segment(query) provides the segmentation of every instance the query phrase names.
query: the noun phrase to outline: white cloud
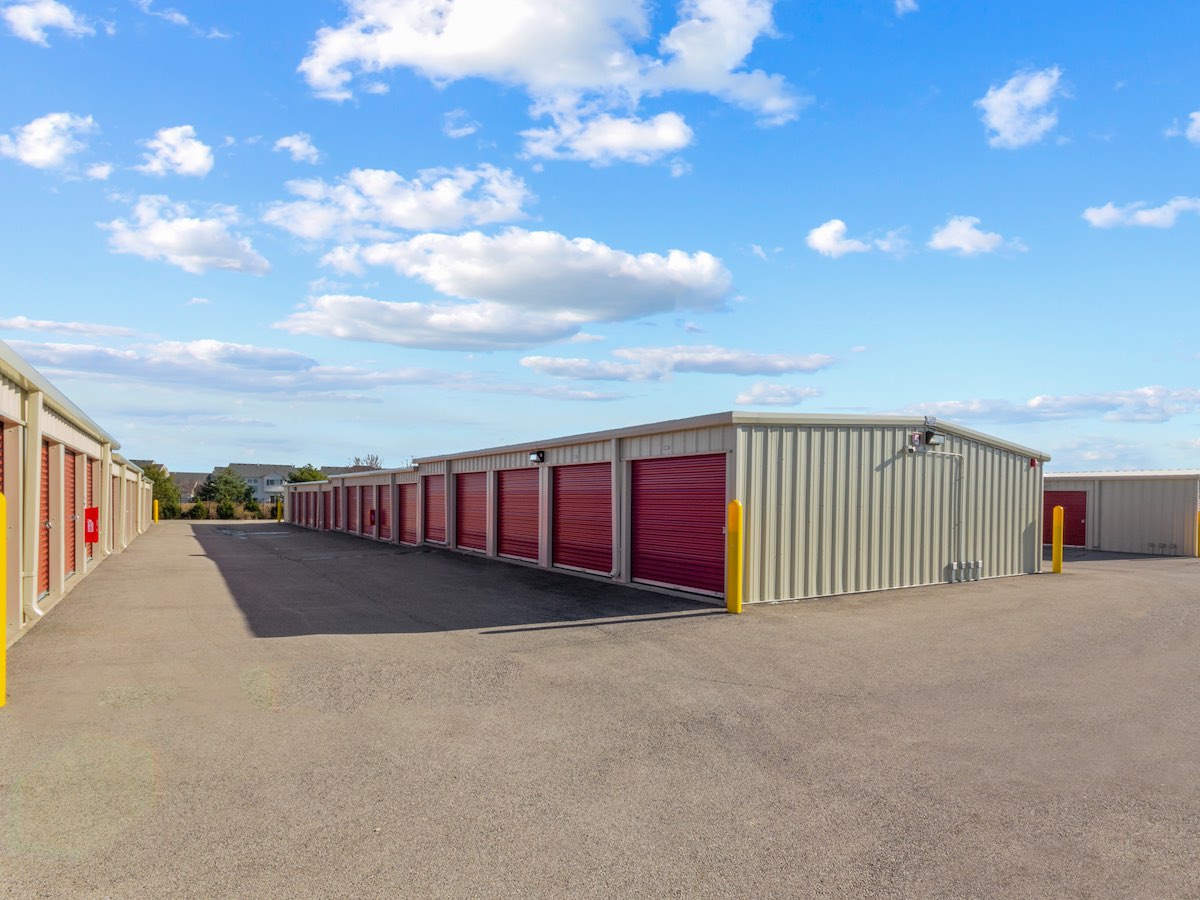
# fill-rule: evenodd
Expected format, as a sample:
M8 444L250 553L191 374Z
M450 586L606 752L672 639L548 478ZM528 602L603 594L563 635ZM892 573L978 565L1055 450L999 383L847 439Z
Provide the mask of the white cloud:
M64 322L49 320L36 320L21 316L10 318L0 318L0 329L15 330L24 330L109 336L131 336L138 333L127 327L81 322Z
M1058 396L1040 395L1023 402L981 399L942 401L910 407L907 411L912 414L931 414L939 417L1017 422L1073 419L1099 416L1106 420L1133 423L1161 423L1179 415L1189 415L1200 412L1200 388L1171 389L1161 386L1147 386L1134 389Z
M6 22L11 33L20 39L48 47L47 29L57 29L71 37L94 36L95 30L88 22L69 7L55 0L31 0L31 2L19 2L0 8L0 15Z
M806 239L807 246L823 255L833 258L837 258L848 253L866 252L871 249L869 245L859 240L846 238L847 227L844 221L835 218L828 221L810 231Z
M65 112L59 112L45 115L12 130L12 137L0 134L0 155L16 159L29 166L41 169L59 168L65 165L69 157L85 149L86 145L79 137L97 131L97 125L91 116L84 117Z
M159 18L178 26L187 26L191 24L188 19L184 14L177 10L172 8L161 10L156 10L152 8L153 0L134 0L134 2L145 14Z
M894 10L897 17L901 17L907 14L918 11L919 8L917 0L894 0Z
M884 236L873 241L874 245L882 252L901 257L907 254L910 244L905 235L907 228L888 230Z
M1200 111L1195 111L1189 114L1189 123L1184 133L1187 139L1194 144L1200 144Z
M965 256L972 256L993 252L1005 245L1004 239L997 233L984 232L978 226L980 221L977 217L963 216L951 216L944 225L934 231L927 245L931 249L943 251L953 251Z
M110 231L109 246L113 252L138 255L144 258L161 260L197 275L214 268L263 275L271 269L269 263L254 250L249 239L230 232L229 228L238 221L235 208L214 207L209 218L195 218L186 205L172 202L163 195L142 195L134 207L133 222L119 218L100 226Z
M332 184L320 179L290 181L287 189L303 199L270 205L263 220L306 239L373 237L390 237L388 229L421 230L490 224L524 218L523 206L533 199L523 180L510 170L483 165L475 169L426 169L410 180L388 170L355 169Z
M983 121L990 131L989 144L994 147L1016 148L1039 142L1057 123L1057 111L1050 106L1056 98L1068 95L1060 83L1061 71L1056 66L1041 70L1018 72L1002 86L989 88L985 96L974 103L983 113Z
M763 383L757 383L749 389L738 394L734 402L740 405L767 406L796 406L807 400L821 395L821 390L811 387L800 387Z
M201 305L206 305L211 302L209 298L201 297L192 297L184 305L188 306Z
M182 125L160 129L153 138L144 142L149 151L143 155L144 163L134 168L138 171L155 176L170 174L204 177L213 167L213 157L211 147L196 139L194 126Z
M311 136L303 132L282 137L275 142L274 151L287 151L294 162L305 162L316 165L320 159L320 153L311 141Z
M567 138L578 129L571 124L613 111L635 113L642 98L670 91L703 92L755 113L763 124L778 124L794 119L803 103L782 76L746 68L746 61L759 37L774 36L771 0L679 0L675 25L658 39L657 54L638 52L654 38L650 6L637 0L590 0L574 3L566 14L559 0L348 0L349 14L340 25L320 29L299 69L317 95L336 100L350 99L354 77L400 67L412 69L438 85L473 77L521 87L530 95L534 117L549 116L555 126L535 139L535 148L566 146L561 155L576 158ZM620 145L622 139L608 135L596 138L605 148ZM679 129L658 139L679 142Z
M751 250L752 254L761 260L766 261L768 260L768 255L761 245L755 244L751 244Z
M1175 225L1179 216L1185 213L1200 213L1200 197L1179 196L1158 207L1148 208L1144 202L1131 203L1120 207L1110 202L1101 207L1091 207L1086 209L1082 216L1092 227L1103 228L1111 228L1119 225L1164 228L1170 228Z
M87 178L94 180L107 180L110 176L114 169L114 165L107 163L97 163L88 167L85 171Z
M585 122L574 116L559 116L553 128L525 130L521 135L526 139L525 154L535 157L580 160L603 166L617 161L647 164L690 145L694 133L678 113L667 112L646 121L635 117L623 118L602 114Z
M457 139L469 136L477 132L480 127L479 123L470 119L465 110L455 109L445 114L443 118L443 132L446 136Z
M612 351L621 362L540 356L523 357L521 364L542 374L562 378L590 380L655 381L667 379L676 372L738 375L789 374L800 372L816 372L837 362L833 357L822 354L768 354L703 345L691 346L625 348Z

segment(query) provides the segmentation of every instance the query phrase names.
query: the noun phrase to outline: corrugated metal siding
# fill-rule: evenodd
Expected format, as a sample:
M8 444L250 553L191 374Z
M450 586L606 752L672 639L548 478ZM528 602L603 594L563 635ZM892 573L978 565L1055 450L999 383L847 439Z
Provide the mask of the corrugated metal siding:
M417 525L418 505L418 496L419 484L407 482L398 485L399 502L399 538L401 542L415 545L418 541Z
M57 443L61 443L69 447L96 457L101 455L102 449L99 442L93 438L88 436L52 409L46 408L43 414L42 433Z
M446 543L446 512L445 479L443 474L424 477L424 540L433 543Z
M76 458L74 453L68 450L64 453L63 491L64 547L64 576L74 575L77 566L76 555Z
M497 485L498 555L536 561L539 556L539 473L537 469L525 468L497 472Z
M1185 556L1195 556L1195 527L1200 481L1193 477L1178 478L1082 479L1056 479L1051 476L1046 479L1046 490L1080 490L1087 486L1092 492L1089 520L1090 528L1089 546L1103 551Z
M390 485L381 485L376 488L378 492L379 530L381 540L390 541L392 536L391 491Z
M455 484L455 535L457 547L479 551L487 551L487 476L485 472L457 473Z
M40 457L39 520L38 583L38 596L48 593L50 584L50 564L49 560L50 544L50 533L47 525L50 519L50 445L43 441Z
M14 422L22 422L22 412L21 405L22 393L19 387L12 381L6 377L0 375L0 415Z
M726 454L635 460L631 468L631 575L633 579L721 594L724 590L726 479Z
M907 454L909 430L903 426L786 426L744 425L738 429L736 496L745 506L746 600L757 601L812 597L948 581L951 562L983 560L983 577L1037 572L1040 564L1041 467L1030 468L1029 458L949 434L943 449ZM958 479L961 466L963 495L962 552L956 552L956 524L959 514Z
M6 492L6 484L4 480L4 447L5 437L4 422L0 420L0 493ZM1 523L3 527L7 527L6 523Z
M612 466L608 463L556 467L553 471L552 510L552 564L606 574L611 574L613 566L612 541Z
M621 439L621 455L623 459L677 456L731 451L735 448L737 430L732 426L715 426L704 428L636 436Z

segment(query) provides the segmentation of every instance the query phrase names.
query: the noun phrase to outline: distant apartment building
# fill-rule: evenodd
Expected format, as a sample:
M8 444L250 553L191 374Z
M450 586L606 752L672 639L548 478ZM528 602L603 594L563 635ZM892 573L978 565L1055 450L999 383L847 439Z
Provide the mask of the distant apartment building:
M297 469L295 465L275 464L248 464L230 463L228 468L244 479L252 490L254 500L260 503L274 503L276 499L282 497L288 474Z

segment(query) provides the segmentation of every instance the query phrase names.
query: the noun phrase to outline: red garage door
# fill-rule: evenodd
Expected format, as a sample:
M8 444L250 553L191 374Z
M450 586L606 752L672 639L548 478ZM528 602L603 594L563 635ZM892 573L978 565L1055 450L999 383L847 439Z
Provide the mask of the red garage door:
M375 518L376 514L375 503L376 486L361 486L362 519L361 526L363 535L374 537L375 531Z
M346 496L347 522L346 531L353 533L357 533L360 527L357 501L358 491L357 487L345 487Z
M726 454L711 455L633 461L632 465L631 516L632 577L637 580L722 594L724 588L726 469Z
M424 477L424 540L433 543L445 543L446 539L445 475L432 475Z
M380 485L378 489L379 531L381 540L390 541L392 536L391 517L391 489L389 485Z
M77 567L76 554L76 456L69 448L64 451L64 501L63 505L64 531L64 576L74 575Z
M537 561L539 548L539 470L532 468L497 472L498 555Z
M418 541L417 523L418 500L418 485L414 483L398 484L399 502L399 538L401 542L415 545Z
M341 515L340 492L338 488L334 487L331 491L332 518L329 527L333 529L341 529L343 526Z
M613 568L612 551L612 517L611 468L609 463L556 467L553 472L552 517L552 565L610 574Z
M322 526L323 530L330 530L332 527L332 491L322 491Z
M50 457L50 445L43 441L41 452L39 511L39 547L38 592L39 596L49 592L50 568L49 559L50 543L48 526L50 515L50 475L49 471Z
M1058 506L1064 507L1064 545L1082 547L1086 546L1086 491L1044 491L1044 504L1043 540L1047 545L1053 541L1053 507Z
M86 458L86 506L90 508L95 506L93 482L94 472L93 474L94 462L91 458ZM89 560L93 558L94 554L95 542L85 543L86 551L86 555Z
M487 476L484 472L457 474L456 479L456 547L482 551L487 550L487 516L486 512Z

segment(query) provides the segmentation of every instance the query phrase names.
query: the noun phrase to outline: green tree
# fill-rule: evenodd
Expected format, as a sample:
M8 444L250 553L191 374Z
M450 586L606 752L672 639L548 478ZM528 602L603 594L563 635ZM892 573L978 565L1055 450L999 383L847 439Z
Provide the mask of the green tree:
M153 482L153 499L158 500L160 518L177 518L180 513L180 490L163 465L155 463L150 463L143 470L145 475Z
M297 483L319 481L323 481L327 478L318 468L311 464L305 464L305 465L289 473L287 477L288 483Z
M216 511L216 517L219 519L233 519L236 515L236 508L233 501L227 500L221 500L217 502Z
M239 475L230 468L226 467L218 470L207 478L205 483L196 489L196 499L211 502L235 504L243 503L253 496L253 491L243 477Z

